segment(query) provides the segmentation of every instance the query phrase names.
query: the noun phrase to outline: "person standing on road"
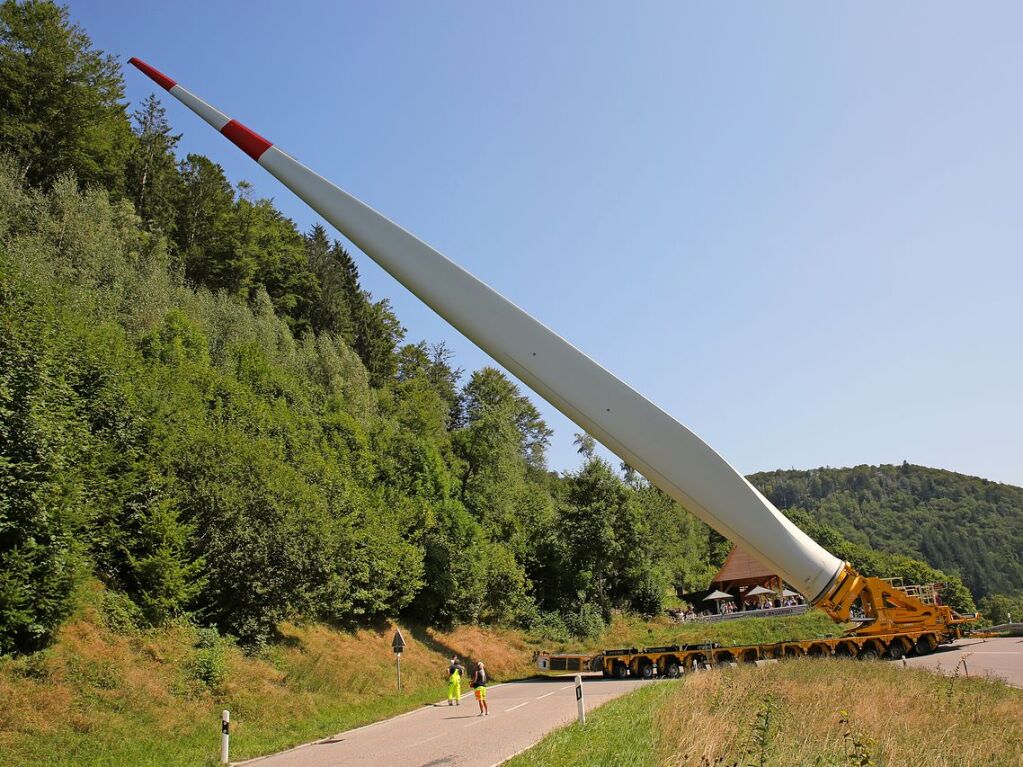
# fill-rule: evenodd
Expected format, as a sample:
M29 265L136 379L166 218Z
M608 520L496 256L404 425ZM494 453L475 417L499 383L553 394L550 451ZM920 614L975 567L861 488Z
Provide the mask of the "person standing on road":
M458 661L457 656L453 656L448 671L448 706L460 705L461 687L461 680L464 669Z
M474 690L476 699L479 705L480 711L479 716L488 716L489 712L486 697L487 674L483 663L481 660L477 665L477 667L470 685Z

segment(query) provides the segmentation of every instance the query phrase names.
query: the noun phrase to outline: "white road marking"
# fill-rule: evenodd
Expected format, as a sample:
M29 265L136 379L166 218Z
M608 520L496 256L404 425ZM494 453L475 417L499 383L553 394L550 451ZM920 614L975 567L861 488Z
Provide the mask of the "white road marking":
M509 712L515 710L524 706L528 704L531 701L526 701L522 703L512 707L508 709L506 709L506 712Z
M545 694L536 698L536 700L540 700L550 696L562 690L571 689L574 685L568 685L558 689Z

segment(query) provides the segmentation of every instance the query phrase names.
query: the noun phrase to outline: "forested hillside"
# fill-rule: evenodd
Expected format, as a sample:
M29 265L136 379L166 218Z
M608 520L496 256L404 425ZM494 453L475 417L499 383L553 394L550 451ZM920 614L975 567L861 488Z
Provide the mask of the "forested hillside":
M637 481L627 482L588 449L579 472L557 476L544 466L550 431L530 401L496 368L463 375L442 343L412 342L388 305L364 292L351 256L318 225L304 234L242 181L233 187L220 167L205 156L175 156L176 136L154 96L128 114L119 63L97 50L58 5L8 2L0 5L0 457L0 653L41 648L70 608L77 585L92 576L134 600L142 622L158 623L183 614L252 643L267 640L284 617L303 617L347 625L400 614L435 624L496 620L578 634L597 630L615 606L655 612L672 585L699 586L723 549L720 540L666 497Z
M958 574L976 597L1023 592L1023 489L953 472L905 464L898 466L861 466L845 469L824 468L807 471L773 471L754 475L749 478L778 508L806 510L814 520L832 527L851 542L874 550L916 557L944 571Z

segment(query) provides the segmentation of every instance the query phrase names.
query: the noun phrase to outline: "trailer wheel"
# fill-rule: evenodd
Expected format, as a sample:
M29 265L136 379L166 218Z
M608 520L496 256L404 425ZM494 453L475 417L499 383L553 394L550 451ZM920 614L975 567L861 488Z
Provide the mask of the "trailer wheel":
M666 677L674 679L681 677L681 667L677 661L669 661L666 667L665 672Z
M877 653L873 648L865 648L859 653L859 658L866 661L875 660L879 657Z
M620 662L615 664L614 671L615 677L619 679L625 679L628 674L628 667Z
M896 640L890 644L886 653L887 657L893 660L900 660L905 654L905 649L901 642Z
M643 663L639 668L639 674L641 678L645 679L649 679L653 678L653 665L650 663Z
M930 635L925 635L918 638L915 645L917 654L920 655L926 655L930 653L935 649L935 645Z

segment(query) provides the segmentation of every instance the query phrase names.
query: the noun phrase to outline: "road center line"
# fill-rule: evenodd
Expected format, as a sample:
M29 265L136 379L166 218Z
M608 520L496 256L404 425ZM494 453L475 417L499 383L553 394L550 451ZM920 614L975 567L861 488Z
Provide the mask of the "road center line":
M509 712L515 710L524 706L528 704L531 701L526 701L522 703L512 707L508 709L506 709L506 712Z
M536 698L536 700L540 700L550 696L558 692L566 689L570 689L574 685L567 685L567 686L559 688L558 689L545 694Z

